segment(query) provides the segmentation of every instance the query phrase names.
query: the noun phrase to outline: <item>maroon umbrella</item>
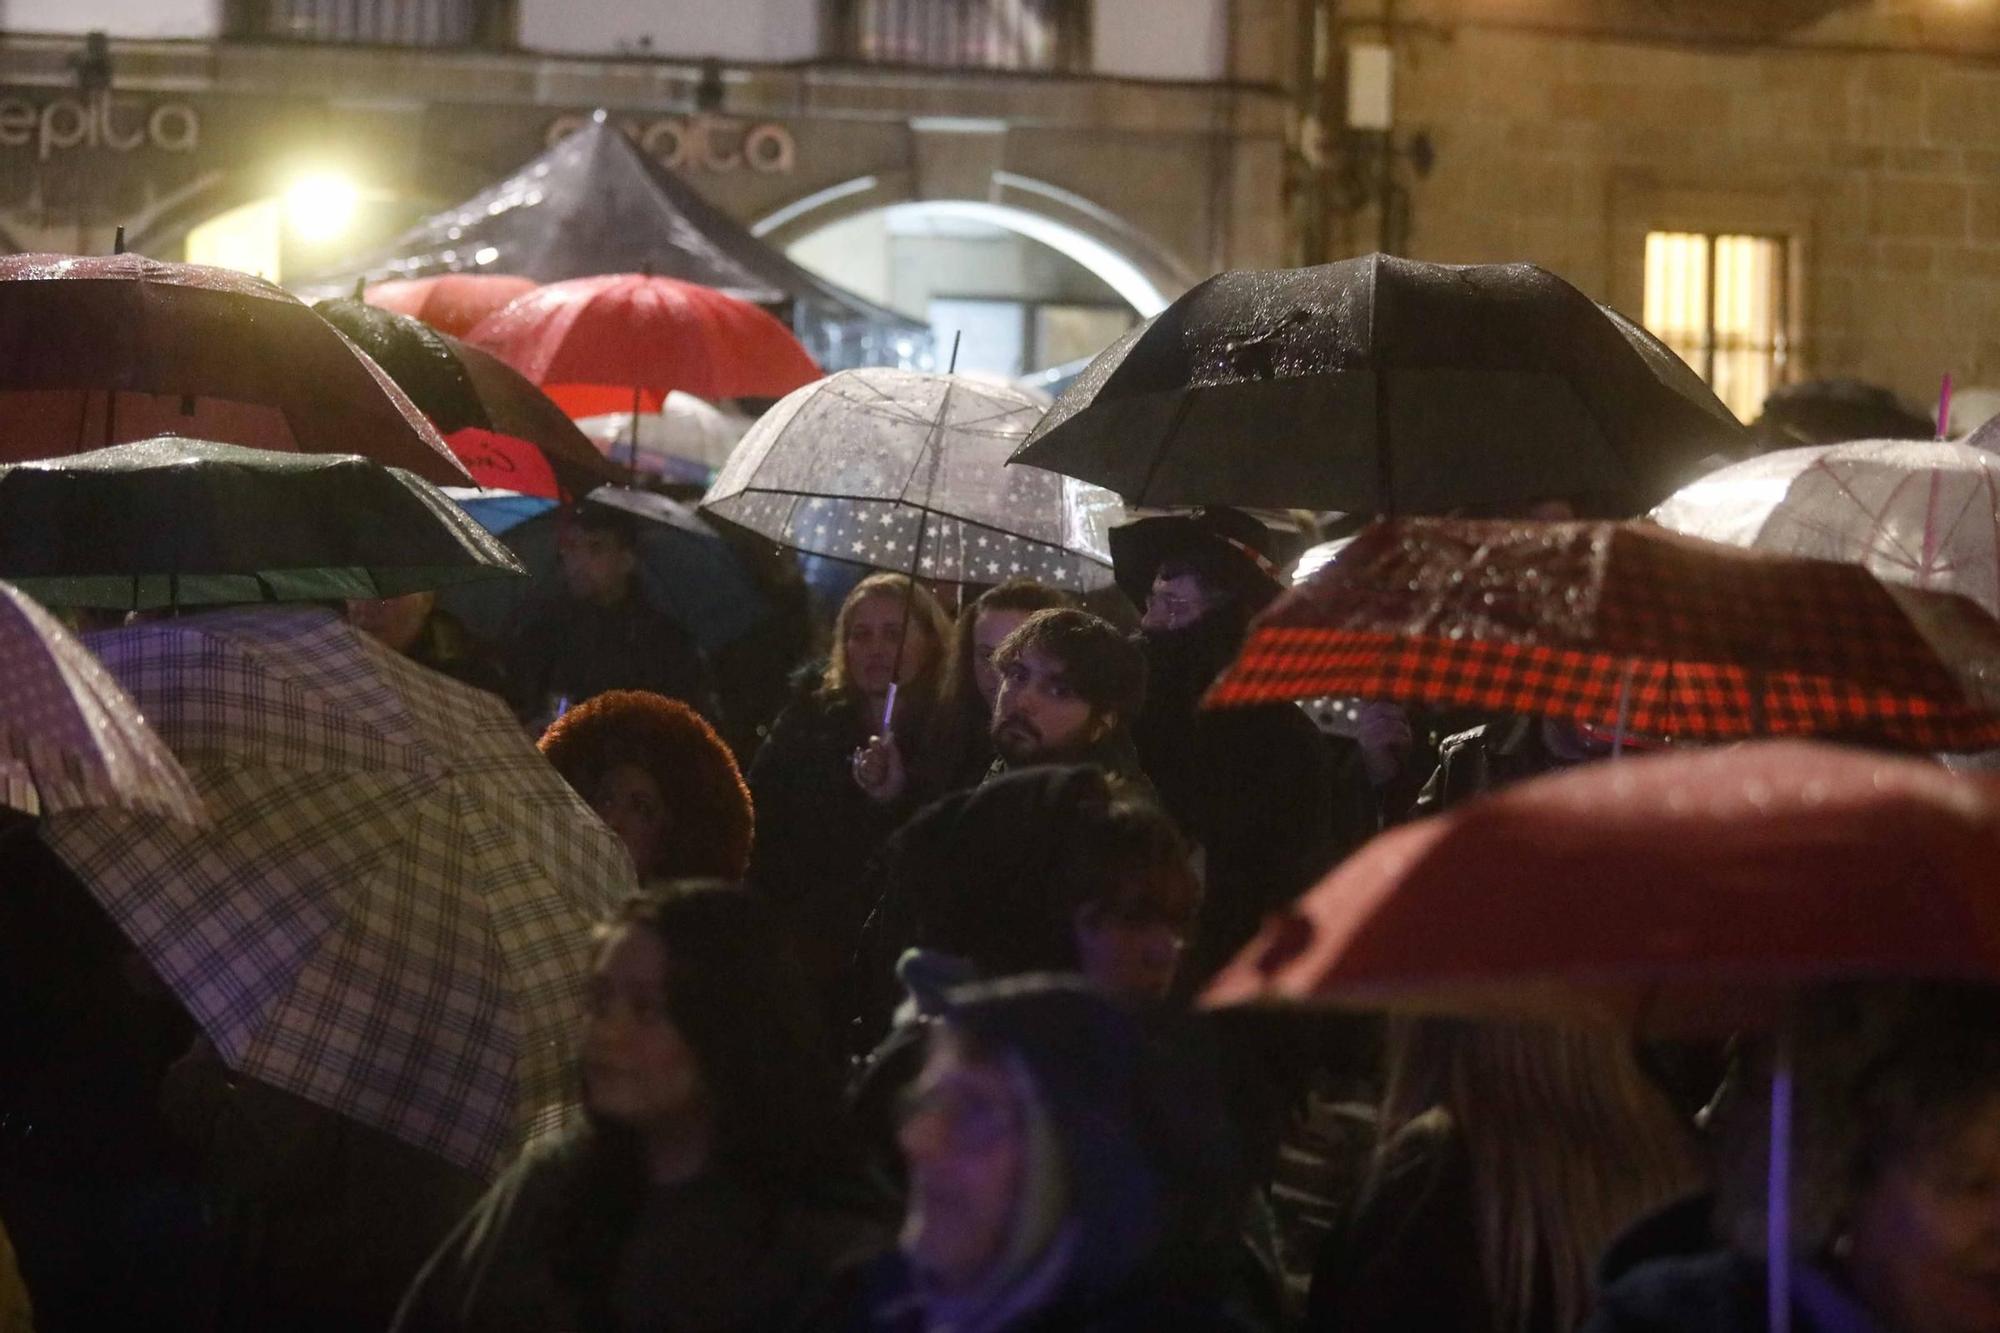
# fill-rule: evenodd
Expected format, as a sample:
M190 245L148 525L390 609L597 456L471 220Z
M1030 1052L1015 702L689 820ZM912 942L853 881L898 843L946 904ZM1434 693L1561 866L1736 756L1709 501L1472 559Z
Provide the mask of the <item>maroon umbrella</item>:
M161 262L130 254L95 257L29 254L0 258L0 419L6 420L0 462L56 457L170 433L287 452L361 454L441 484L462 485L470 479L433 428L368 357L296 298L260 279L218 268Z

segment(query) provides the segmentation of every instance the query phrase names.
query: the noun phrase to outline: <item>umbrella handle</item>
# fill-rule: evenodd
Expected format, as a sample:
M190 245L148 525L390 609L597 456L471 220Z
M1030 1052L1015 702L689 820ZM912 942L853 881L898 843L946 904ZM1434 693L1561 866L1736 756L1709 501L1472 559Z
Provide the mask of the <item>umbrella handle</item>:
M1629 728L1630 708L1630 690L1637 663L1636 659L1628 659L1621 676L1618 701L1617 720L1610 757L1615 760L1622 756Z
M1770 1099L1769 1155L1767 1185L1766 1249L1767 1253L1767 1317L1769 1333L1791 1333L1791 1161L1793 1144L1794 1062L1792 1026L1789 1013L1777 1028Z

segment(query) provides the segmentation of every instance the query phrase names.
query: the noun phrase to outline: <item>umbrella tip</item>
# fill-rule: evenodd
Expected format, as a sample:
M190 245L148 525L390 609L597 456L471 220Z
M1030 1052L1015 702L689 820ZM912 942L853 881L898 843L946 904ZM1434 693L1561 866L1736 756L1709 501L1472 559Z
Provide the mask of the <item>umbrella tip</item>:
M126 254L126 228L121 225L116 228L115 232L113 254Z
M608 120L608 111L601 107L593 111L591 117L591 121L595 124L605 124Z

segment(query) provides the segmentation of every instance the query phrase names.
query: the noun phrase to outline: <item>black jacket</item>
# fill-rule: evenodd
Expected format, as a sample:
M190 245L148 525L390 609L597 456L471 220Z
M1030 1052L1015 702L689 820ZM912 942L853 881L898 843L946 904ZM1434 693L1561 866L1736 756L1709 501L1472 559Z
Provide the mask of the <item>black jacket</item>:
M544 722L552 718L551 701L560 697L573 706L610 689L648 690L683 702L713 721L716 711L709 671L694 640L679 624L634 596L610 609L566 596L529 608L511 631L506 659L509 701L519 716Z
M748 881L780 910L813 984L831 999L855 953L863 925L873 905L869 884L870 865L883 841L916 809L914 797L884 804L870 799L853 778L852 755L870 739L862 705L854 699L811 692L801 694L777 719L748 773L757 825Z
M881 1245L883 1233L870 1210L833 1199L771 1198L716 1171L680 1186L650 1188L611 1265L609 1290L577 1291L557 1253L573 1226L579 1182L586 1170L587 1135L576 1134L531 1151L502 1176L435 1253L404 1300L391 1333L750 1333L790 1329L819 1299L831 1276Z
M1169 814L1204 851L1206 889L1201 921L1185 971L1191 980L1205 979L1250 939L1267 913L1291 901L1346 850L1336 840L1333 751L1309 718L1294 704L1203 711L1199 700L1239 646L1243 627L1220 615L1188 630L1147 635L1148 699L1133 729L1139 759ZM1354 793L1356 801L1373 802L1366 789Z

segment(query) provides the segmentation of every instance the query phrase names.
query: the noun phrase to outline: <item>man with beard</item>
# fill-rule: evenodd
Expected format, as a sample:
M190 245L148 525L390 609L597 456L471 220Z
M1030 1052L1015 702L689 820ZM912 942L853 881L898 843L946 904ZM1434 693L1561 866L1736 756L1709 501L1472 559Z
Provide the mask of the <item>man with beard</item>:
M1237 509L1212 508L1142 520L1113 530L1111 543L1119 584L1141 607L1150 690L1132 728L1140 763L1156 784L1167 811L1202 850L1207 894L1185 975L1203 981L1249 940L1266 914L1290 901L1355 843L1373 832L1373 799L1367 791L1337 791L1333 751L1308 717L1294 704L1203 711L1200 698L1238 652L1251 619L1282 591L1283 580L1268 554L1272 536L1258 519Z
M1141 648L1107 621L1078 609L1060 608L1034 613L1001 643L992 660L999 677L990 736L997 758L988 777L1039 765L1089 764L1104 770L1115 797L1160 805L1157 794L1143 771L1131 738L1130 723L1145 703L1147 662Z

